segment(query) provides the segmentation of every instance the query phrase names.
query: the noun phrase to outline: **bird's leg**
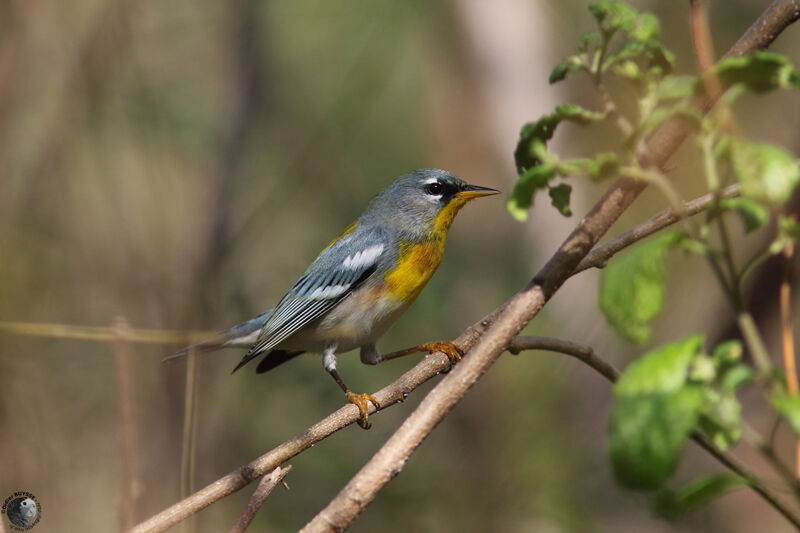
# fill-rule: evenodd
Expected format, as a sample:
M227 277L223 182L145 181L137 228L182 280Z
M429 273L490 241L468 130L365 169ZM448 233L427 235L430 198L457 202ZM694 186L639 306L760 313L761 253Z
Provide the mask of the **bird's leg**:
M452 366L461 360L464 354L463 350L454 343L450 341L437 341L422 344L408 349L398 351L383 355L379 354L373 345L371 351L362 346L361 358L362 362L369 364L375 364L379 362L385 361L420 352L426 352L430 353L441 352L447 356Z
M360 413L360 418L357 424L364 429L368 429L372 426L368 421L368 403L372 403L375 406L376 410L380 409L380 403L372 396L365 393L359 394L351 392L347 387L339 375L336 369L336 359L335 352L337 346L333 345L325 348L323 355L323 363L326 370L333 378L343 391L345 392L348 402L357 406Z

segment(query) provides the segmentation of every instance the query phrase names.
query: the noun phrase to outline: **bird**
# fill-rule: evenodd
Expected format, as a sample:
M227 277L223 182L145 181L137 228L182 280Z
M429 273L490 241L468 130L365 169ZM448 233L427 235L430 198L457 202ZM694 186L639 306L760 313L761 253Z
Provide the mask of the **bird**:
M38 512L37 503L32 499L25 496L21 496L13 499L7 506L7 513L9 520L12 524L21 528L27 528L33 525L35 519Z
M460 360L462 352L454 343L447 341L431 342L388 354L381 354L375 345L378 340L418 296L440 264L447 234L457 213L469 200L500 193L494 189L469 184L453 174L439 169L419 169L398 178L374 197L360 216L326 246L275 307L206 341L186 347L169 356L166 360L228 347L250 348L233 370L233 373L258 356L262 357L256 368L257 373L264 373L305 352L321 353L324 368L344 392L348 401L359 408L358 424L365 429L369 429L368 414L369 403L380 410L380 403L371 395L352 393L337 372L337 354L360 348L360 361L370 365L412 353L441 351L454 363Z

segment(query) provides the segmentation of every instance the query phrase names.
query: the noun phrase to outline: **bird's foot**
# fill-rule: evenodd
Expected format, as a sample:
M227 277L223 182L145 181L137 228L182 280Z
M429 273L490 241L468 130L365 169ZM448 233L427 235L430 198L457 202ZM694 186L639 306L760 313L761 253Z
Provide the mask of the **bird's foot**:
M420 351L426 351L430 353L441 352L445 354L448 358L452 367L456 363L460 361L464 354L463 350L454 343L450 341L437 341L422 344L418 347Z
M346 395L348 402L357 406L360 412L360 418L357 422L360 427L364 429L368 429L372 426L368 421L368 403L371 403L375 406L376 410L380 410L380 404L374 397L366 393L358 394L348 391L346 391Z

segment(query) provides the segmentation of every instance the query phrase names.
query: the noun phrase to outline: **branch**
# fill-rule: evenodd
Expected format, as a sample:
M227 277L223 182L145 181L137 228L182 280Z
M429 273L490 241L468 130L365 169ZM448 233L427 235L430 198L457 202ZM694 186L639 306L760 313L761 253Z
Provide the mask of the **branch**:
M163 531L221 499L241 489L328 436L358 420L360 416L357 406L347 404L309 428L293 437L266 453L226 475L135 527L131 533L154 533ZM382 406L382 410L403 401L412 391L429 379L448 370L451 366L448 358L442 354L434 354L427 357L388 386L373 394ZM462 348L472 347L498 312L493 312L475 325L467 329L455 342ZM371 413L375 408L370 405Z
M411 454L497 359L523 327L530 322L559 287L570 277L581 261L597 243L610 227L647 186L643 182L621 178L610 188L529 284L508 301L495 321L466 357L428 393L417 408L384 445L325 508L307 524L303 531L344 531L374 498L378 491L399 473ZM742 40L767 46L783 28L800 15L800 9L794 8L792 0L776 0L759 20L734 47L731 53L745 53L749 47ZM670 121L658 129L647 143L647 163L661 168L688 135L687 127L676 121ZM771 11L785 11L790 6L794 16L773 18L768 15ZM775 27L769 27L764 21L775 20ZM754 37L765 33L761 40ZM765 496L779 511L784 512Z
M582 260L609 228L646 187L643 183L629 179L619 179L605 194L529 285L503 305L463 332L455 342L466 351L472 352L431 391L393 437L331 503L352 497L347 516L336 514L338 521L327 524L326 530L346 528L372 499L381 487L399 472L411 452L495 360L521 328L529 322L566 279L574 273ZM223 477L136 527L133 531L139 533L162 531L239 489L338 430L356 421L359 417L358 409L349 403L316 424L267 453ZM800 16L800 10L789 14L791 0L777 0L731 49L727 55L743 55L767 46L783 29ZM374 394L384 409L402 400L419 385L450 367L448 359L441 352L427 357L393 383ZM657 130L648 142L650 163L662 166L689 133L679 121L669 121ZM367 469L374 474L376 467L384 473L377 478L382 481L379 485L362 485L366 490L360 492L358 484ZM400 439L405 445L398 447L393 445ZM462 386L453 388L453 383L463 381ZM441 402L442 408L436 409L437 402ZM414 436L414 425L419 425Z
M620 374L613 366L596 355L591 347L559 339L543 337L521 337L516 338L509 346L509 352L516 354L523 350L544 350L562 353L574 357L588 365L611 382L616 382ZM725 466L743 478L747 484L796 527L800 530L800 516L794 511L781 502L776 491L770 488L759 480L757 476L749 472L746 468L735 456L720 449L703 434L699 430L694 430L691 437L696 443ZM788 481L794 487L790 474Z
M142 491L142 485L139 474L139 457L138 436L136 424L134 390L131 378L132 373L131 364L131 346L127 339L130 328L125 318L120 317L115 320L113 328L116 337L113 346L114 355L115 387L117 394L117 406L120 424L119 433L122 461L122 493L119 503L119 516L120 530L124 531L133 526L137 508Z
M578 273L591 268L603 268L613 256L623 249L679 221L684 217L694 215L707 209L717 199L714 194L710 193L685 203L682 213L669 208L660 212L641 224L611 240L607 243L592 250L579 264L574 273ZM734 184L719 192L719 198L729 198L739 196L740 192L740 184Z
M263 476L252 496L236 523L230 531L230 533L244 533L267 498L277 484L281 482L291 469L292 465L288 465L284 468L276 467L270 474Z
M616 382L620 375L620 372L610 364L595 355L594 351L591 347L556 338L532 336L520 336L512 341L508 348L509 352L515 355L524 350L542 350L562 353L573 357L583 362L594 369L602 375L612 382Z

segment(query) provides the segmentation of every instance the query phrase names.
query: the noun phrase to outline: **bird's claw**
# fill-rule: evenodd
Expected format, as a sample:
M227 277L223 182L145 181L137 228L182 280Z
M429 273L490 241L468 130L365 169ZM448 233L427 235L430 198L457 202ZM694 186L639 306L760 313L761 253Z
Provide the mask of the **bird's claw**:
M454 343L450 341L438 341L434 342L431 342L420 345L420 349L429 352L429 353L440 352L444 353L448 358L452 367L453 365L461 360L464 354L463 350Z
M373 404L378 411L380 408L380 403L372 396L365 393L359 394L348 391L346 393L348 402L353 404L358 407L361 416L357 422L360 427L364 429L368 429L372 426L368 421L368 402Z

